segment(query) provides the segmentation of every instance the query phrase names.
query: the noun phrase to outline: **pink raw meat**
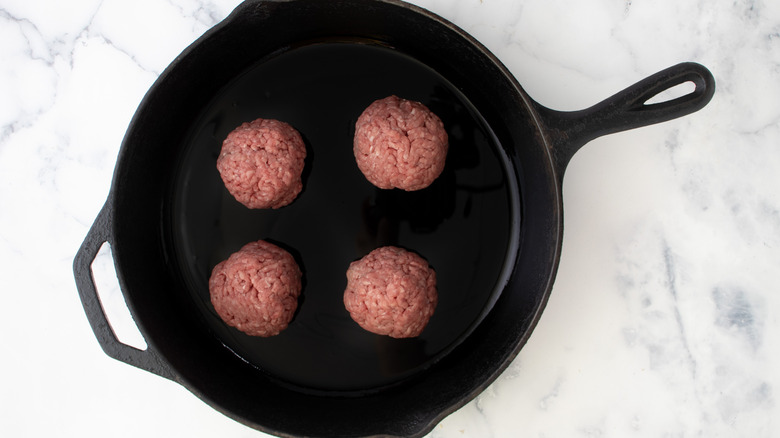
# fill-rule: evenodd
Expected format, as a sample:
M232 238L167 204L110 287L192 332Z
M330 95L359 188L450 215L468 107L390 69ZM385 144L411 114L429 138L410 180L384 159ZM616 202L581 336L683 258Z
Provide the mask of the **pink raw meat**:
M305 145L299 133L287 123L270 119L258 119L242 124L231 132L224 141L216 166L227 189L236 199L247 207L254 209L271 208L275 209L290 204L298 195L302 189L301 176L306 155Z
M382 189L398 188L407 191L419 190L429 186L443 171L448 148L448 136L441 120L422 103L399 98L394 95L374 102L365 109L356 122L356 130L353 145L353 150L359 169L371 183Z
M217 313L225 323L251 336L269 337L278 334L288 326L296 310L302 285L301 280L302 274L299 267L292 256L286 251L273 244L261 240L247 244L228 258L214 267L209 282L211 301Z
M344 295L344 303L351 316L361 327L370 332L395 338L406 338L419 336L428 323L435 310L438 300L435 272L421 256L398 247L387 246L376 249L361 259L352 263L347 270L347 285Z

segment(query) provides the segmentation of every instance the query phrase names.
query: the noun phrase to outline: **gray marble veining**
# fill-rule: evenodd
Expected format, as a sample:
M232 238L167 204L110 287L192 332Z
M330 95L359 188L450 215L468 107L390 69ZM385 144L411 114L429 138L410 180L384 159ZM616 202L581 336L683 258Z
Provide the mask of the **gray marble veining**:
M555 110L583 109L649 74L682 61L697 61L711 69L718 83L715 97L706 108L686 118L593 140L572 159L564 181L565 234L561 265L551 299L529 343L501 377L482 394L438 425L430 437L769 437L777 434L780 340L780 3L766 0L725 1L623 0L414 0L465 29L497 55L534 99ZM81 309L71 272L72 257L106 197L122 136L139 102L159 74L189 44L231 12L239 0L79 0L70 2L4 0L0 6L0 288L5 298L0 315L5 351L0 367L0 436L198 436L253 437L262 435L215 412L179 386L107 358L96 343Z

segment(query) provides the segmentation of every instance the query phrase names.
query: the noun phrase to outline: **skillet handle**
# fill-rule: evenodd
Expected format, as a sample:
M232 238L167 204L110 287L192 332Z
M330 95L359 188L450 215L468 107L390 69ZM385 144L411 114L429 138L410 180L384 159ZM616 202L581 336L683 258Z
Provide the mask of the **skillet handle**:
M536 103L536 108L540 115L550 134L552 152L557 165L560 179L570 159L587 142L601 136L670 120L696 112L708 104L715 91L715 81L710 71L702 65L690 62L678 64L654 74L595 105L585 110L569 112L554 111ZM660 93L687 82L693 83L695 87L693 91L680 97L658 103L646 104L649 100Z
M92 329L102 349L108 356L171 380L175 380L175 375L167 364L147 342L147 350L140 350L119 341L109 323L98 295L93 273L91 266L104 242L111 244L111 209L107 201L98 215L76 255L73 266L76 283L83 307Z

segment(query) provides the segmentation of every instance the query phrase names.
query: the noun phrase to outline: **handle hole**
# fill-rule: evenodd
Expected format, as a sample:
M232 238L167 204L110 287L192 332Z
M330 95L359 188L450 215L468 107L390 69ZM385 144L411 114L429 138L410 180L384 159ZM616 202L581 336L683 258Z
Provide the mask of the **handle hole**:
M643 103L646 105L651 105L671 101L678 98L683 97L692 93L695 91L696 87L695 83L691 81L687 81L679 84L660 92Z
M134 321L121 291L113 261L110 245L106 241L101 247L91 265L92 272L99 301L114 334L118 341L126 345L142 350L147 350L147 344Z

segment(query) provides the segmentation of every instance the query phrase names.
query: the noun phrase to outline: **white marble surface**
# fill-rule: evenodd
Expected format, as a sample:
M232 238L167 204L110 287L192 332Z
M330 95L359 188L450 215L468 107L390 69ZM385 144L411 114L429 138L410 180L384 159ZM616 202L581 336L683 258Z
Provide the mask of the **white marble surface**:
M654 0L415 0L419 4L449 19L477 37L509 67L533 98L550 107L563 110L583 108L656 71L681 61L698 61L712 70L718 83L715 97L706 109L680 120L594 140L574 156L564 183L566 230L559 274L549 303L533 336L505 373L486 392L436 426L430 437L768 437L780 434L780 189L780 3L769 0L702 1ZM219 414L178 385L106 357L96 343L78 299L71 269L73 256L106 197L121 139L137 104L158 75L179 52L232 10L239 0L0 0L0 271L2 358L0 365L0 436L256 437L264 436ZM96 263L111 266L105 256Z

